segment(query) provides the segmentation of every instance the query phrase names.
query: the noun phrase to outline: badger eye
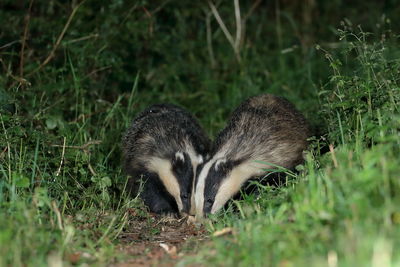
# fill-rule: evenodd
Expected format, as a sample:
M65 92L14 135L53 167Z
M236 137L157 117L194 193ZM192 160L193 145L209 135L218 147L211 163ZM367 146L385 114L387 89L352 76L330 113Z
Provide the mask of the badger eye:
M189 196L188 194L183 194L182 196L181 194L181 199L186 200L190 197Z
M211 205L212 203L213 205L213 199L210 198L206 200L207 204Z

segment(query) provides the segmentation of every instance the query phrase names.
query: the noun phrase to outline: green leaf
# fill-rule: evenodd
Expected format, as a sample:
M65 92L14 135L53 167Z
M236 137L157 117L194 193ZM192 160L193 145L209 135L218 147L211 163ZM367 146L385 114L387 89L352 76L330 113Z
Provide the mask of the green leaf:
M29 178L22 174L18 173L13 173L12 176L13 181L16 187L24 188L28 188L30 186L30 182Z
M107 187L110 187L112 183L110 178L107 176L101 177L101 178L98 176L93 176L91 179L91 181L95 183L98 186L103 189Z
M52 130L56 128L57 126L57 119L53 117L49 117L51 118L47 118L45 124L46 122L46 127L50 130Z
M34 195L34 199L38 207L43 207L46 205L50 206L50 198L49 200L47 189L42 187L36 187L35 190Z
M107 176L103 177L102 177L100 181L100 185L103 189L105 187L110 187L112 182L111 183L111 179Z

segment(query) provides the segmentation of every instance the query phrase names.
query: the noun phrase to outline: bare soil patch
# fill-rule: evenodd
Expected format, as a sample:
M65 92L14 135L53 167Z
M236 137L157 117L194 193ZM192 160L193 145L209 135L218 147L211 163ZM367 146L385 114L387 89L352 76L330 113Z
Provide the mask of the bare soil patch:
M207 233L203 226L197 226L192 223L188 223L187 218L183 218L179 219L151 214L146 216L140 216L132 209L129 223L120 237L120 244L118 248L121 252L127 256L124 261L112 264L113 267L154 266L174 266L183 256L192 255L196 252L199 242L207 239Z

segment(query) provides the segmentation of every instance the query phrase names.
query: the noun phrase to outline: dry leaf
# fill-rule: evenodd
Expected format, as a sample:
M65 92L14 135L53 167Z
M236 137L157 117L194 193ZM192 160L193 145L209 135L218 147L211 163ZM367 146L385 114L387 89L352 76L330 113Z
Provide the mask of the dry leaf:
M213 237L217 237L230 234L233 234L234 230L233 232L233 228L229 227L227 227L213 233Z
M177 250L176 246L170 245L172 246L168 246L168 245L164 243L160 243L160 247L161 247L171 256L176 256L177 252Z
M67 254L66 257L69 262L73 264L77 264L81 257L81 253L79 252L75 252L73 253Z

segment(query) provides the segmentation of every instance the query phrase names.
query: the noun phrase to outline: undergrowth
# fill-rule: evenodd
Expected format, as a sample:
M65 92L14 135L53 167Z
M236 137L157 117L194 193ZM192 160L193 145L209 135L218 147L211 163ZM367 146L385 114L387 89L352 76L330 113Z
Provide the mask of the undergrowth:
M289 1L242 2L243 34L236 49L232 47L207 4L182 1L85 1L81 3L37 0L32 2L4 1L0 4L0 148L0 266L38 266L64 264L82 264L105 265L126 260L126 255L118 252L119 238L136 215L150 222L149 215L138 199L125 195L126 176L121 169L120 139L134 115L153 103L172 102L188 109L198 118L211 137L223 128L230 113L245 97L270 92L288 98L309 120L314 132L306 162L298 168L301 172L284 187L261 186L261 195L245 195L244 200L233 202L231 208L219 215L206 226L210 232L226 227L233 227L233 235L213 238L201 244L196 256L180 257L178 264L201 264L253 266L278 265L348 266L361 265L386 266L399 264L400 185L398 160L400 143L399 87L400 51L398 47L397 1L373 2L356 1L344 4L340 1L304 5ZM232 3L214 3L231 34L235 37L235 16ZM358 15L363 9L368 10L368 17ZM340 30L336 27L343 20Z
M260 196L248 195L241 201L232 203L231 208L210 221L209 228L212 232L227 226L233 228L233 236L228 238L213 238L213 244L202 251L198 258L182 261L202 263L206 260L209 264L239 266L370 266L397 266L400 262L399 248L400 182L398 159L400 155L400 112L400 78L399 74L400 60L396 51L390 51L384 40L379 40L360 29L351 29L348 25L338 33L342 43L341 54L335 56L317 44L317 50L321 51L327 60L331 69L329 81L317 92L321 107L319 114L325 118L328 131L325 135L318 138L314 137L304 165L296 179L289 179L284 187L259 186L263 192ZM353 60L354 69L346 69L344 59ZM322 148L329 145L329 152L321 155ZM231 215L234 208L240 211L235 215Z

